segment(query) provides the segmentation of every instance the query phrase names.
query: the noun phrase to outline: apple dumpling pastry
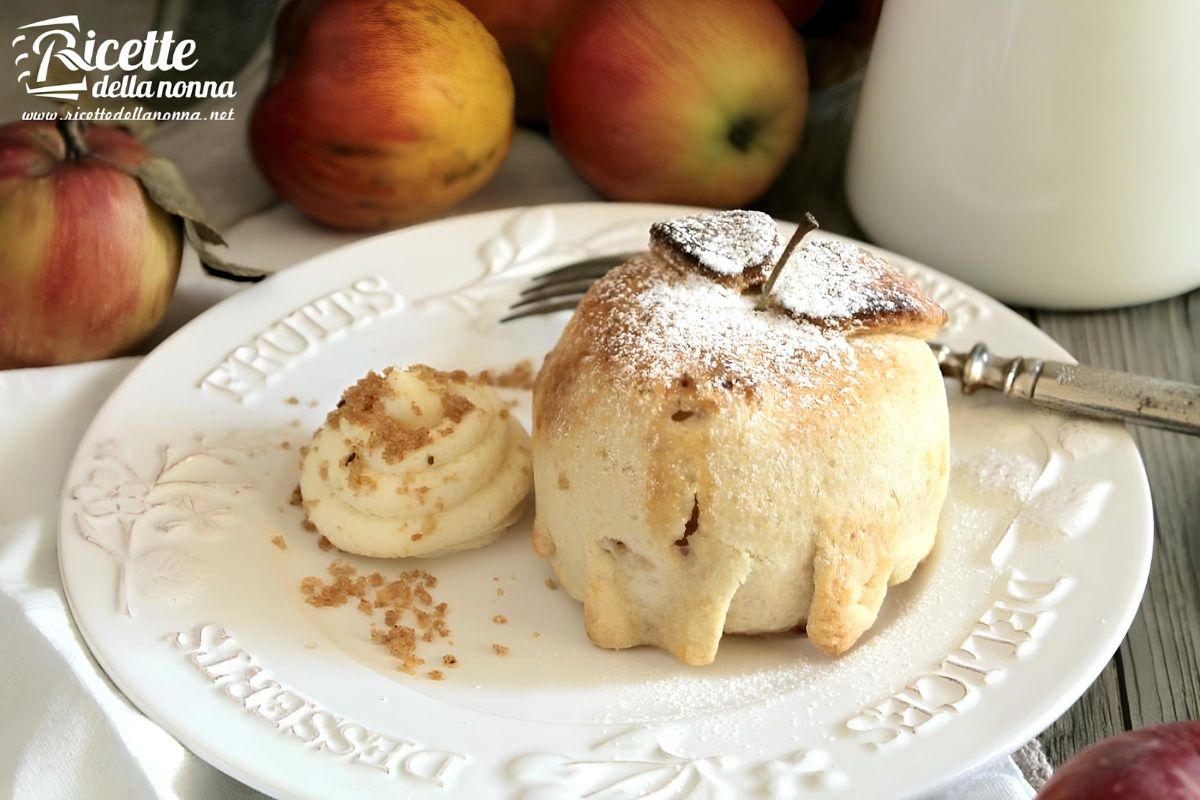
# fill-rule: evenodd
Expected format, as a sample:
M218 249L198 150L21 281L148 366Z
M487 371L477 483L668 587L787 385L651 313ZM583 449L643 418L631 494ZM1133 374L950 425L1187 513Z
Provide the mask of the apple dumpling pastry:
M489 544L519 517L531 485L530 437L502 404L494 390L460 371L443 372L419 365L406 371L390 368L379 374L372 372L348 389L316 435L302 459L300 488L306 514L319 531L341 550L376 557L428 557Z
M759 311L756 306L781 248L775 223L762 213L734 210L654 224L650 251L617 267L588 291L539 374L534 393L533 459L537 500L533 547L550 562L566 591L584 603L587 634L606 649L652 644L695 666L713 661L723 632L751 634L802 630L830 656L846 652L874 622L888 587L906 581L932 548L947 486L948 414L942 379L926 341L946 321L945 312L885 260L850 243L824 238L807 241L785 263Z

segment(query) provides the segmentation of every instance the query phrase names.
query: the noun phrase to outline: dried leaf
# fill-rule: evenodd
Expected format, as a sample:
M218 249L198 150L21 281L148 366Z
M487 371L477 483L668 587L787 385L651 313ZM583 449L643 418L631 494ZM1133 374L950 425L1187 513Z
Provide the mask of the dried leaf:
M192 222L202 240L212 244L225 245L224 238L207 223L204 210L187 185L186 180L174 164L166 159L154 157L142 161L136 168L133 173L154 202L165 211Z
M202 206L188 186L186 180L174 163L164 158L153 157L143 161L132 170L110 161L108 163L137 179L153 202L166 212L181 219L186 238L196 251L202 267L207 274L238 282L257 282L268 276L269 272L228 261L213 252L209 245L227 246L224 238L207 220L207 216Z
M269 272L227 261L209 250L201 232L201 224L185 217L184 222L185 234L189 242L197 252L203 270L209 275L237 282L258 282L268 276ZM203 227L212 232L211 228Z

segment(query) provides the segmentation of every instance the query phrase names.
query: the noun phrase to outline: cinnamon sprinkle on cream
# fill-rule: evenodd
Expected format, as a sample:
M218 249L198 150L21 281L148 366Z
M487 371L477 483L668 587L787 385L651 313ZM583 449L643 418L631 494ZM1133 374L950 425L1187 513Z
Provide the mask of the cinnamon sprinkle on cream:
M372 371L346 390L336 408L327 415L325 426L334 427L344 421L370 431L367 449L380 452L384 461L390 464L398 462L408 454L425 446L433 439L428 426L409 426L388 411L387 402L396 395L387 378L392 368L388 368L382 374ZM464 384L468 378L464 371L442 372L423 365L415 365L408 370L421 376L425 381L440 386L444 418L458 424L475 406L471 401L451 388L451 384ZM369 479L361 475L361 466L349 462L351 486L357 487Z

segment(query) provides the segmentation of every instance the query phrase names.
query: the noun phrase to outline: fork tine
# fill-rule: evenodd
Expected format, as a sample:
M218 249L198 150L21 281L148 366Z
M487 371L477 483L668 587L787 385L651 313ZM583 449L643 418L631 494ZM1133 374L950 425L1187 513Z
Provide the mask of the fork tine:
M514 304L513 308L528 304L535 301L573 294L581 294L585 292L595 283L595 279L590 277L585 279L531 286L523 290L520 295L520 301Z
M568 300L560 300L551 302L547 302L540 305L531 305L515 313L512 313L500 319L499 322L503 323L526 317L548 314L556 311L574 309L578 303L581 297L576 297Z
M601 277L614 267L626 261L638 253L624 253L597 257L565 265L532 278L531 285L521 292L518 301L509 307L509 314L498 321L502 323L526 317L541 315L575 308L586 291Z
M564 284L573 284L577 282L586 282L590 284L607 274L611 267L600 265L565 273L546 279L542 275L532 280L530 286L522 291L522 295L527 294L548 287Z
M572 303L576 304L581 300L585 293L583 290L578 291L547 294L543 297L523 299L510 305L509 310L514 311L520 308L532 306L541 303L545 303L560 300L565 301L569 299Z
M632 257L635 253L624 253L615 255L598 257L572 263L537 276L532 279L533 284L543 284L558 278L574 279L578 277L592 276L597 277Z

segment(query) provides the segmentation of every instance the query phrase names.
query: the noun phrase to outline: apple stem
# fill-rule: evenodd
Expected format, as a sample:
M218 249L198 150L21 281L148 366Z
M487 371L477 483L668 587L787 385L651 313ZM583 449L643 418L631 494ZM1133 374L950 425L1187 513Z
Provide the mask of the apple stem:
M80 120L61 118L57 119L57 127L65 142L68 159L76 161L81 160L90 154L83 135L83 125Z
M783 269L788 262L793 252L811 232L819 228L817 220L810 212L806 212L804 218L788 242L770 275L756 304L755 309L761 311L766 309L770 293Z

